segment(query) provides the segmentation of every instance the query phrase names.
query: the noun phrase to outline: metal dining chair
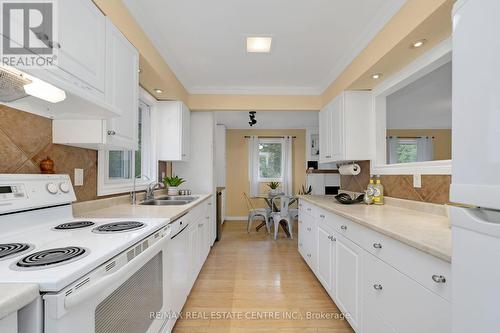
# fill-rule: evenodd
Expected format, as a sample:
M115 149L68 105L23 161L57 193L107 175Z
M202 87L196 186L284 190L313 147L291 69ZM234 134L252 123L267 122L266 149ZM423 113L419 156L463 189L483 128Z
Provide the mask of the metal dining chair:
M271 213L271 217L273 221L274 225L274 238L276 241L278 234L279 226L281 221L285 221L287 223L287 227L290 234L290 238L293 239L293 230L292 226L293 218L291 210L289 207L291 200L295 197L289 196L277 196L272 199L272 206L280 207L280 211ZM275 202L275 200L279 200L279 206Z
M250 233L250 230L254 219L258 217L262 217L264 220L266 225L267 231L270 235L271 230L270 229L270 209L262 208L255 208L247 194L244 191L243 194L248 209L247 232L248 233Z

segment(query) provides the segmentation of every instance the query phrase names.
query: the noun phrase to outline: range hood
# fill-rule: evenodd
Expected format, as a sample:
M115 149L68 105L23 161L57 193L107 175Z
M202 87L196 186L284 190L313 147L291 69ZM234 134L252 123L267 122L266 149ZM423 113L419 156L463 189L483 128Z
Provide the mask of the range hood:
M30 95L49 102L54 103L60 102L66 99L66 92L44 81L8 66L0 66L0 102L9 103L21 99Z

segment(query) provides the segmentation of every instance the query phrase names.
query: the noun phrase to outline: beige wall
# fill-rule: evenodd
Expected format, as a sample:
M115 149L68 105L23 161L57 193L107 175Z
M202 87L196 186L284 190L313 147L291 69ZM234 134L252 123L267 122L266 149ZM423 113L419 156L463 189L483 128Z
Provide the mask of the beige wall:
M248 135L271 136L282 136L287 135L296 136L293 142L293 192L297 193L305 182L306 160L305 148L306 144L305 136L306 134L305 130L234 130L228 129L226 136L227 171L226 180L227 207L226 216L245 216L249 213L243 197L243 192L249 193L248 164L248 156L247 139L244 137ZM256 207L265 207L265 202L261 199L253 199L252 201Z
M434 137L433 158L435 160L446 160L451 159L452 135L452 129L390 129L386 131L388 136L403 136L416 137L425 136Z

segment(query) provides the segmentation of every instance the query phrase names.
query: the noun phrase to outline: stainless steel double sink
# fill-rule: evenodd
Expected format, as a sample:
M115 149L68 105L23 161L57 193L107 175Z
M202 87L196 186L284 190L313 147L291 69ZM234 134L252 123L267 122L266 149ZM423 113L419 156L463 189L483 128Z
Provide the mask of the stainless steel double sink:
M140 205L164 206L170 206L185 205L190 203L198 199L200 197L194 196L165 196L149 200L146 200L140 203Z

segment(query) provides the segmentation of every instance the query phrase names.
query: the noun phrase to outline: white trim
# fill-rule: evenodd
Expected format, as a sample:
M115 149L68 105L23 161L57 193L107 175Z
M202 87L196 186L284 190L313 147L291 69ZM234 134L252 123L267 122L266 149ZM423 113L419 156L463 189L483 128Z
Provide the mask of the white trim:
M189 94L216 94L239 95L288 95L295 96L293 95L320 96L323 90L319 87L301 87L297 86L283 87L263 87L241 86L237 87L209 86L195 86L189 89Z
M372 150L374 153L374 158L371 162L371 174L389 175L406 174L438 174L447 175L451 174L451 168L452 164L451 160L434 161L398 164L387 164L386 153L387 148L386 137L386 97L391 94L424 76L441 66L451 61L452 43L451 38L448 38L395 74L385 80L372 91L372 106L373 110L372 115L373 130L371 135L373 136L372 145Z
M246 221L248 220L248 216L226 216L225 218L225 222L242 221Z

